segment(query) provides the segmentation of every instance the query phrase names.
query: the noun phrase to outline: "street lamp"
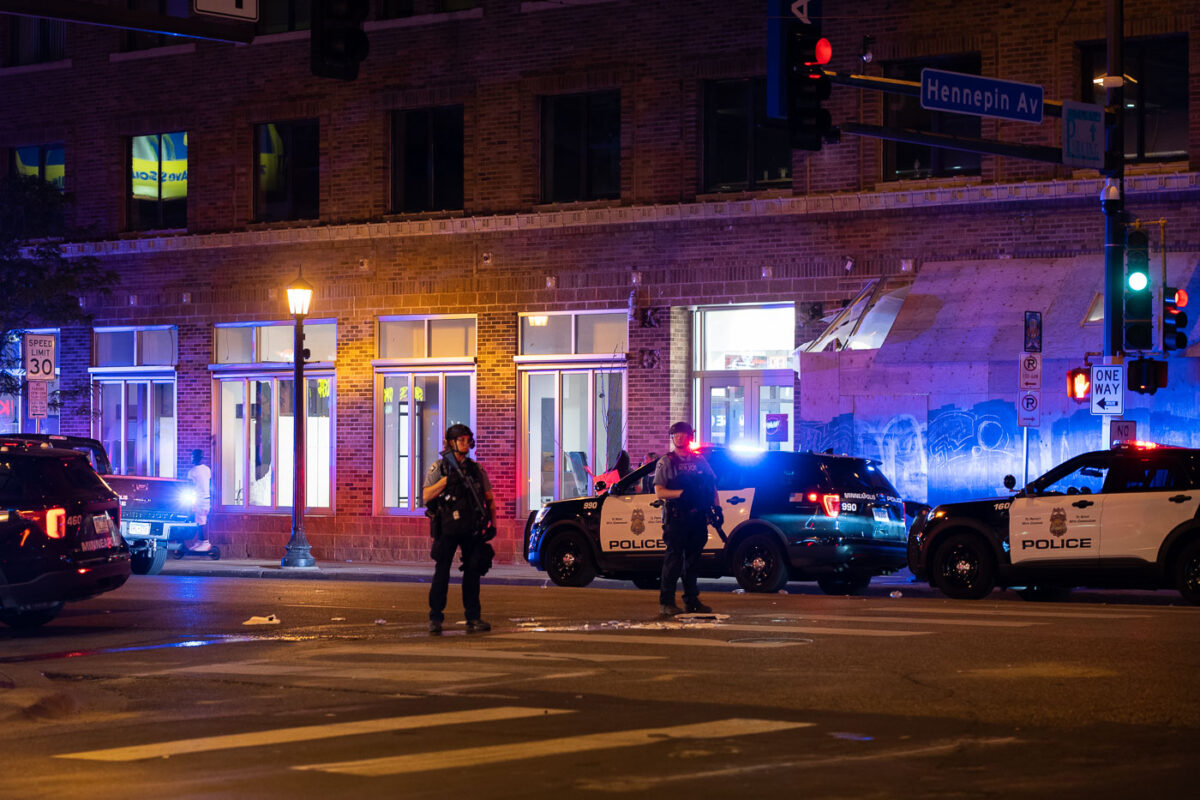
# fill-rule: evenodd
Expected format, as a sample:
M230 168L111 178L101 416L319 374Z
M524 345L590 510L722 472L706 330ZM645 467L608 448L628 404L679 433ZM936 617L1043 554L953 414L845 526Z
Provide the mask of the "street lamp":
M303 279L302 274L286 288L290 313L295 317L294 340L294 371L293 394L294 431L293 444L293 504L291 536L281 563L283 568L315 568L316 564L305 535L304 524L306 476L304 362L309 352L304 347L303 320L308 313L314 287Z

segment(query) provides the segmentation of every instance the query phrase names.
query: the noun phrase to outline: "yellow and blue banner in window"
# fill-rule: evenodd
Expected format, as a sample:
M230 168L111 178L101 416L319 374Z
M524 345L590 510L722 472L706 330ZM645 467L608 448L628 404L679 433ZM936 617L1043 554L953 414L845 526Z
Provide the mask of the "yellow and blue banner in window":
M187 132L176 132L132 137L131 190L134 198L148 200L169 200L186 198L188 170L187 159Z

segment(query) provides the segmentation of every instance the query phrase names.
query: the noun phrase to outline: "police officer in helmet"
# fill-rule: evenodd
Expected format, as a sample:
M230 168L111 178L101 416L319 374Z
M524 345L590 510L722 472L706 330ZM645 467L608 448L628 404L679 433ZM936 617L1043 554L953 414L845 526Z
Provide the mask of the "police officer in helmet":
M445 432L446 449L428 471L424 480L423 498L431 524L432 545L431 556L436 564L429 594L429 632L435 636L442 633L450 572L456 549L462 552L462 598L468 633L487 632L492 626L481 618L480 593L480 577L490 567L492 548L488 542L496 534L494 500L489 478L483 468L468 456L475 443L471 428L462 424L453 424Z
M687 613L711 613L712 609L699 601L697 574L700 556L708 537L708 519L712 509L719 506L715 475L705 459L690 448L695 432L689 423L680 421L672 425L670 431L672 450L658 461L654 478L655 494L665 502L663 523L666 552L661 575L660 604L661 617L669 617L683 612L675 603L675 588L677 580L682 578L684 605Z

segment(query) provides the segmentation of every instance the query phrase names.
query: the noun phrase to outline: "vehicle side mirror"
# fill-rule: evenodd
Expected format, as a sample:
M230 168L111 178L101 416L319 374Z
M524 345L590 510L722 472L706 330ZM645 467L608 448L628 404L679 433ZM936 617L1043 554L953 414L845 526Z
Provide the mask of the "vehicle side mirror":
M596 493L599 494L603 493L608 487L605 481L599 480L594 483L594 488Z
M1011 475L1005 475L1003 479L1003 484L1007 490L1013 491L1016 485L1016 480L1014 476L1010 474Z

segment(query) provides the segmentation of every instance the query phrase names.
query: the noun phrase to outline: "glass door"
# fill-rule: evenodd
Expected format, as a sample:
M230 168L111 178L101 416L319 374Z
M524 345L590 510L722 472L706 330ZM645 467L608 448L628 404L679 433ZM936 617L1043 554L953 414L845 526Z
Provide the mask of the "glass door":
M794 396L792 371L787 370L747 373L731 373L700 378L701 424L701 441L730 446L743 446L774 450L793 450Z

